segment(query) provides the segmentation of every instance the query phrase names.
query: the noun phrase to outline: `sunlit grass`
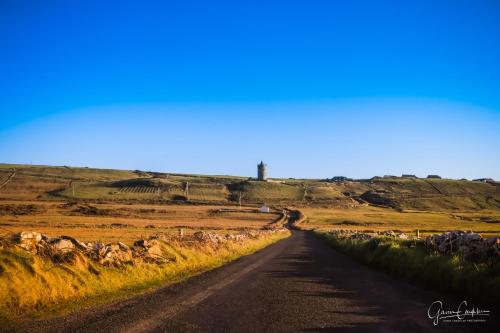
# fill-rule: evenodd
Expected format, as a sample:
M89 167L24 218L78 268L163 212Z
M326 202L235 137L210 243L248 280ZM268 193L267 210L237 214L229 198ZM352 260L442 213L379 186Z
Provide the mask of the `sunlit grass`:
M190 245L174 242L161 244L165 255L174 256L177 261L162 265L144 263L118 268L105 267L89 261L83 256L78 257L75 264L55 264L31 255L20 249L4 246L0 248L0 320L7 323L23 319L62 313L71 309L111 301L123 296L145 291L160 285L177 282L210 269L220 266L241 256L247 255L290 235L287 230L273 234L265 235L255 240L248 240L241 243L228 242L218 246L196 243Z

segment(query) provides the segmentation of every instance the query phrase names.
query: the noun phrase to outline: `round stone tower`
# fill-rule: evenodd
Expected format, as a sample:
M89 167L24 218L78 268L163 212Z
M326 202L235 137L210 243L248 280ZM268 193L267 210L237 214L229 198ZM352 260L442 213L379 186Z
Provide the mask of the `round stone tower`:
M257 177L259 181L265 181L267 178L267 165L265 164L261 161L259 165L258 163L257 169L258 167L258 177Z

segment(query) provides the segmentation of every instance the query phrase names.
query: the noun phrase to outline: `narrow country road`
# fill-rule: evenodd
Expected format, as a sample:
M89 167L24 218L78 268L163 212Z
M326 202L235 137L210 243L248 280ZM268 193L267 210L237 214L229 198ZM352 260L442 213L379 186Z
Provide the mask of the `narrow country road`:
M307 232L294 231L292 236L255 254L240 259L230 264L173 286L163 288L153 293L131 298L115 304L82 311L71 316L34 323L21 330L28 332L346 332L453 332L466 330L487 332L493 329L492 317L488 325L475 323L441 323L435 328L427 317L428 304L440 299L446 303L446 298L411 286L387 275L364 266L330 248L326 243Z

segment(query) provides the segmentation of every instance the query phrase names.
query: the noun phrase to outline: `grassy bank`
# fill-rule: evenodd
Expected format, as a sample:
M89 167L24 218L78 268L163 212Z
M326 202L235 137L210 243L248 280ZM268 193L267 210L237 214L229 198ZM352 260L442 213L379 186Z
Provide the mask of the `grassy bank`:
M79 308L107 302L149 290L164 284L177 282L192 276L225 264L239 257L250 254L288 236L289 230L272 234L261 235L258 239L251 239L240 242L228 242L217 245L194 242L190 244L171 242L162 244L163 255L176 259L168 264L140 263L117 268L101 266L79 255L73 263L57 264L44 260L21 249L0 244L0 325L10 325L23 319L41 317L54 314L61 314Z
M387 238L375 238L365 241L342 238L338 238L324 232L316 232L316 234L323 238L333 247L344 253L354 257L364 263L376 267L425 287L463 297L469 297L475 300L491 304L497 303L500 298L500 260L493 258L479 262L472 262L459 256L437 255L430 252L421 242L410 240L398 240Z

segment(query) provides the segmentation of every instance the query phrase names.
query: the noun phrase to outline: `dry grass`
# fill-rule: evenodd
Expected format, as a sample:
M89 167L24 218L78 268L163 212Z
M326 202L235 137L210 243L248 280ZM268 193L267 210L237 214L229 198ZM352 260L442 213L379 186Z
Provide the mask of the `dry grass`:
M0 201L0 235L19 231L34 230L53 236L64 234L86 241L99 240L106 242L121 241L125 243L160 232L177 232L178 227L186 228L186 234L201 229L225 231L246 228L257 229L275 221L279 216L275 214L263 214L256 212L255 208L243 208L240 212L239 207L223 206L162 205L106 203L108 204L83 203L67 204L66 202L42 201ZM234 210L218 212L221 208Z
M83 255L73 264L56 264L43 260L20 249L0 245L0 325L12 324L28 317L32 318L49 314L60 314L72 309L111 301L124 296L148 290L161 284L177 282L199 273L222 265L241 256L250 254L279 240L289 236L289 230L270 234L261 235L258 239L249 239L242 242L228 242L221 245L201 244L203 243L188 244L175 242L163 243L162 250L166 256L175 257L175 261L167 264L140 263L119 268L106 267L90 262Z
M412 232L418 229L424 233L435 233L453 230L470 230L487 235L500 235L500 211L460 212L428 212L414 211L400 212L390 209L363 206L363 207L346 209L324 208L304 208L302 210L307 217L307 221L301 225L305 228L316 228L324 230L331 229L346 229L395 230L401 230L407 232Z

